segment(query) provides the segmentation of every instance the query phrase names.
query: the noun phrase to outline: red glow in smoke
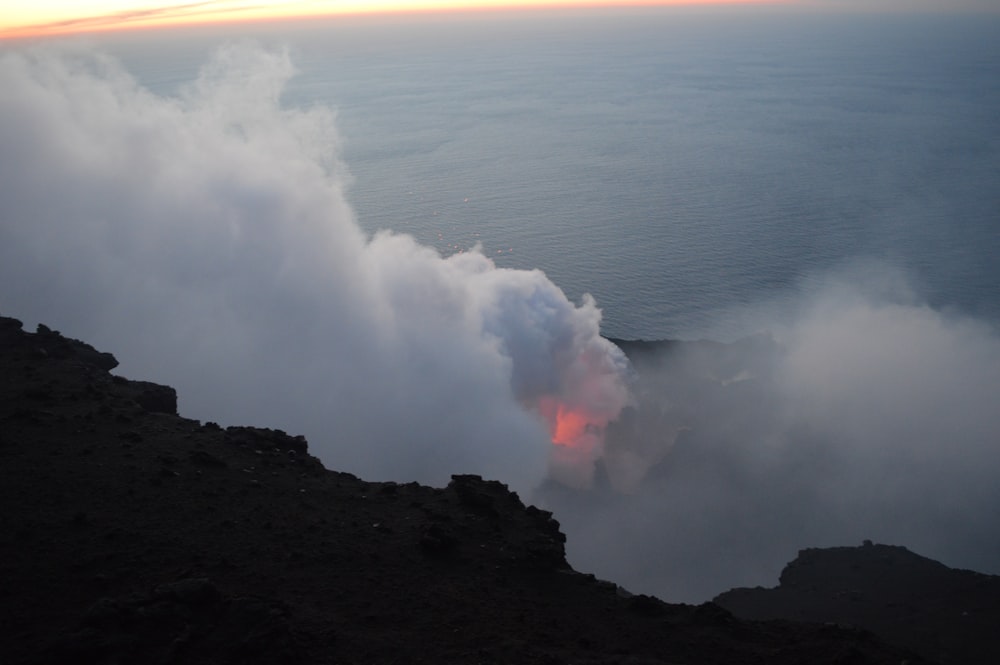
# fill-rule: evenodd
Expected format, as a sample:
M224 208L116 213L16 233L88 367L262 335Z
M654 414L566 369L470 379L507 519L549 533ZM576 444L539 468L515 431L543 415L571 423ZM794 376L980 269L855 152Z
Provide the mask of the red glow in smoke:
M556 412L552 429L552 442L559 445L573 446L577 443L586 430L589 421L587 415L580 411L572 411L560 405Z
M560 446L577 447L583 444L584 436L595 423L593 418L585 411L579 408L575 409L551 397L547 397L540 400L539 410L549 423L552 443Z
M567 404L554 397L546 397L539 400L538 410L548 423L552 445L549 458L549 469L550 477L567 486L581 488L590 487L593 481L595 459L600 455L603 442L603 427L607 424L606 419L589 412L578 405Z

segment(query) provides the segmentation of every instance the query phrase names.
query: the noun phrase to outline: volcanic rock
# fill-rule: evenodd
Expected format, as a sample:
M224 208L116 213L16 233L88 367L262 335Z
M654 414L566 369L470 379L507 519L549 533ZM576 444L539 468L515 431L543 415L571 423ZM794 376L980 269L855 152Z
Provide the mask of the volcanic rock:
M750 619L781 619L831 623L868 629L889 642L909 648L943 664L986 665L1000 662L1000 638L996 632L1000 622L1000 577L951 568L898 546L876 544L866 541L862 546L803 550L781 573L779 586L774 588L733 589L715 598L715 602L740 617Z
M278 662L293 665L301 662L301 651L293 638L285 607L276 601L253 597L226 598L207 578L192 578L165 584L145 593L134 593L118 598L101 598L85 611L80 629L63 636L43 652L43 661L55 665L81 665L111 663L223 662L267 665Z
M148 663L774 663L917 663L921 660L860 630L782 622L740 621L717 605L684 606L626 593L614 585L574 571L565 563L564 537L551 513L527 506L502 483L461 474L445 488L370 482L322 467L304 439L274 430L204 424L177 416L173 390L110 375L115 358L43 327L28 334L16 320L0 318L0 633L0 661L6 665Z

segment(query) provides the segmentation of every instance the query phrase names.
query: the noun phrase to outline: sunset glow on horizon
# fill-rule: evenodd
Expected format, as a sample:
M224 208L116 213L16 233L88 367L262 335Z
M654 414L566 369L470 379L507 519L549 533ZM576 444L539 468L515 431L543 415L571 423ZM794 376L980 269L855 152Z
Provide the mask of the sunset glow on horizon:
M0 38L38 37L99 31L245 21L275 20L325 16L418 12L529 9L639 7L716 5L786 4L792 0L631 0L621 4L604 0L481 0L474 2L459 0L342 0L202 0L103 0L82 4L71 0L39 0L3 8L0 14Z

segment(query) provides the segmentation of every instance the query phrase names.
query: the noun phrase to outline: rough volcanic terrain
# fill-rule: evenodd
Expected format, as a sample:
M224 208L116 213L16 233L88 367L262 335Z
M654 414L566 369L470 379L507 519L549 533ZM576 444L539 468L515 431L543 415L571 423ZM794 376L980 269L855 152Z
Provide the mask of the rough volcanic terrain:
M924 661L859 629L779 621L759 622L738 619L717 605L668 605L648 596L632 596L614 585L571 570L564 557L563 536L551 514L526 506L500 482L459 475L445 488L370 482L325 468L308 451L305 439L272 430L219 426L178 417L173 389L111 375L115 358L43 327L28 334L14 318L0 321L0 661L5 664L254 663L893 663Z
M715 601L738 616L751 619L784 619L852 625L873 631L887 641L907 647L943 664L991 665L1000 662L1000 577L951 568L898 546L876 544L866 541L862 546L803 550L782 572L779 586L771 589L757 588L734 589L717 597Z

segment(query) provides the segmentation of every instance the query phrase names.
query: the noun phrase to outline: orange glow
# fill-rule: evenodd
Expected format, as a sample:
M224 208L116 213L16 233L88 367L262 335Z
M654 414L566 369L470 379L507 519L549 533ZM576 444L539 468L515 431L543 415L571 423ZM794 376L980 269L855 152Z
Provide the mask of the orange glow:
M552 397L544 397L539 402L539 411L549 424L552 444L565 447L576 447L584 445L586 439L585 435L590 433L590 427L596 425L593 418L582 409L574 409Z
M73 0L35 0L6 7L0 13L0 38L36 37L97 31L255 20L271 20L355 14L399 12L427 12L453 10L545 9L575 7L643 7L681 5L776 4L775 0L632 0L618 3L607 0L481 0L475 3L464 0L100 0L84 3Z
M552 442L559 445L573 446L581 437L586 431L588 420L586 414L576 411L572 411L560 406L555 415L555 422L552 435Z
M550 477L567 486L581 488L591 487L595 470L595 461L601 454L603 446L603 428L607 423L607 419L588 413L585 409L569 405L552 396L545 396L538 401L538 411L549 425L551 445L549 460L549 469Z

